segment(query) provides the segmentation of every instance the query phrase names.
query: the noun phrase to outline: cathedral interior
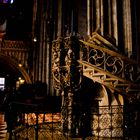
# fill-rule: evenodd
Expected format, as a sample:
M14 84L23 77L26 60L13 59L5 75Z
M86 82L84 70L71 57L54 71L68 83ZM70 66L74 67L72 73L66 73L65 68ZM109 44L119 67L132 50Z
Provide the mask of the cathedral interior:
M139 140L140 138L140 53L140 4L139 0L27 0L0 0L0 140L7 140L82 140Z

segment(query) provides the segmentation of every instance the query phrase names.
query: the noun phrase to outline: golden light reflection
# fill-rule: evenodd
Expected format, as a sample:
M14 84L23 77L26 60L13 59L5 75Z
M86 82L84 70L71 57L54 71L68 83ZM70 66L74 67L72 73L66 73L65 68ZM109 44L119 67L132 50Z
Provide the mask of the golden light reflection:
M60 122L62 118L61 115L61 113L57 113L53 114L51 113L47 113L49 114L38 114L38 123L51 122ZM25 114L25 123L28 123L30 125L35 125L36 123L36 114L34 113L28 113L30 114Z
M22 67L22 64L19 63L18 66L21 67Z

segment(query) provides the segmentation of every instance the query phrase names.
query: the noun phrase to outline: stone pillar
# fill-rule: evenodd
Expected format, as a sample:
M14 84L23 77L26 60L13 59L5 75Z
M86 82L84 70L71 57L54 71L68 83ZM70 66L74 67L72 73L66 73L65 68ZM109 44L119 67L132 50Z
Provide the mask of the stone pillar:
M118 25L117 21L118 23L117 14L117 0L108 0L108 35L114 40L115 38L115 41L113 41L116 45L117 47L118 43Z
M46 28L46 16L44 16L43 27L43 35L42 39L43 37L42 44L43 49L42 56L43 60L41 61L43 61L42 72L42 82L47 83L46 80L47 76L46 75L47 66L46 68L47 64L46 62L47 62L46 58L47 56L47 52L46 54L47 50L47 44L46 33L47 35L46 31L47 33Z
M61 31L62 25L62 0L59 0L58 7L58 22L57 29L58 27L57 36L61 36L62 34L62 29Z
M100 6L101 12L101 35L104 35L104 17L105 19L104 14L104 3L103 5L104 0L101 0Z
M132 54L132 30L131 15L131 4L130 0L123 0L123 21L124 35L124 42L125 54L129 55L128 56L129 58Z
M43 33L44 27L43 29L44 17L42 16L43 14L43 8L40 9L41 11L40 17L41 15L40 20L40 36L39 41L40 39L39 46L39 56L38 60L39 58L38 69L38 80L41 81L42 81L42 74L43 60L43 55L42 57L43 51Z
M112 35L114 39L115 37L116 43L116 47L118 44L118 25L117 21L118 23L117 18L117 0L112 0Z
M96 14L96 30L98 31L99 30L102 36L103 34L104 36L104 17L105 19L104 14L104 3L103 5L104 1L105 0L96 0L95 2L96 8L96 12L95 10Z
M100 19L101 18L100 15L101 14L100 11L100 0L96 0L95 5L96 3L96 28L97 30L100 29L101 25L100 27L101 24Z
M32 31L32 44L33 50L32 48L33 52L33 60L32 75L33 81L35 81L36 77L36 55L35 48L36 50L37 37L35 31L36 19L37 21L36 17L37 19L37 0L34 0L33 11L33 16Z
M91 18L90 13L90 9L91 11L90 6L90 0L87 0L87 35L90 35L90 25L91 27L90 22L90 16Z
M108 0L108 33L111 37L112 31L112 25L111 27L112 23L112 21L111 23L112 19L112 18L111 14L112 16L111 11L111 0Z
M45 64L46 68L46 82L48 86L47 92L50 93L50 77L51 75L50 70L51 66L50 68L51 63L50 60L50 54L51 56L50 52L51 46L47 41L46 46L46 57L45 55L46 62L46 66ZM51 95L53 94L52 92Z
M36 20L37 16L37 0L34 0L33 11L33 17L32 30L32 40L35 41L37 41L33 39L36 39L35 32L35 26L36 22L37 18Z
M43 45L42 47L43 41L42 43L43 37L42 39L43 35L42 36L43 32L43 22L44 24L43 19L44 21L43 16L43 0L42 0L39 2L36 0L34 0L33 16L33 28L32 26L33 34L32 36L34 37L32 38L33 40L33 52L34 50L33 59L34 60L33 67L33 81L40 81L42 80L41 76L42 78L42 63L43 65L42 59Z
M33 19L33 43L34 47L33 52L34 50L33 58L34 62L33 67L33 81L40 81L47 84L48 86L47 90L48 89L47 93L52 95L51 82L51 44L53 37L53 36L55 33L53 32L54 28L54 19L57 19L53 17L54 15L53 11L55 10L54 4L52 1L48 0L39 0L41 1L34 0ZM60 29L62 27L59 27L59 31Z

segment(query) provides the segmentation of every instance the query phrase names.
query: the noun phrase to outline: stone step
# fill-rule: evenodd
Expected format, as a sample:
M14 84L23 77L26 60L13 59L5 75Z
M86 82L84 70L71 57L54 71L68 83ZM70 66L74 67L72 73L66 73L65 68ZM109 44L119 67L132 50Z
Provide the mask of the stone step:
M0 140L6 140L7 138L6 139L7 135L7 129L6 131L7 125L5 121L4 113L0 113Z

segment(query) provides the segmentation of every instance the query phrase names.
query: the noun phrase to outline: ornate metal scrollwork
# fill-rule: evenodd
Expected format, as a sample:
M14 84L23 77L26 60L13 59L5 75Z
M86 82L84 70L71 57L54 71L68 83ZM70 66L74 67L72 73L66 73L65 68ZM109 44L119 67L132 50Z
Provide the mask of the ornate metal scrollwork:
M115 46L113 45L101 36L99 34L95 33L87 42L82 40L80 40L80 60L78 61L82 66L83 64L83 74L88 77L92 79L92 80L100 83L106 86L111 89L116 91L119 93L123 93L127 95L128 99L131 102L135 100L139 100L137 96L133 96L134 94L138 95L140 84L140 68L138 63L122 54L117 50L119 49L114 48Z
M61 47L60 49L61 45L61 41L62 43L61 39L57 39L59 40L53 42L52 49L52 73L54 81L54 84L56 89L60 89L60 51Z
M105 69L109 72L111 72L113 74L118 74L122 72L123 68L123 62L119 57L109 56L107 58L106 56L105 65L106 68Z
M89 62L94 65L99 66L103 66L105 58L105 53L104 52L100 50L94 49L91 48L89 52Z
M53 42L52 53L52 73L54 81L55 88L61 90L67 87L70 87L74 89L78 88L80 82L80 78L81 78L79 74L81 70L81 69L78 64L76 59L79 54L79 50L78 52L76 46L77 45L72 39L71 37L66 37L68 38L60 39L59 39Z
M125 65L124 70L124 74L126 79L134 82L135 83L137 83L140 79L140 74L138 70L138 66L135 64L129 63Z
M81 60L86 62L98 68L110 73L111 74L119 77L120 78L127 80L131 82L135 82L139 81L140 77L139 75L138 65L132 60L114 51L107 49L107 47L103 47L101 44L101 46L95 42L94 43L94 39L91 45L91 41L89 42L87 42L81 41L80 49L81 53L80 51L81 57L80 55Z

